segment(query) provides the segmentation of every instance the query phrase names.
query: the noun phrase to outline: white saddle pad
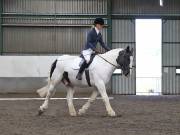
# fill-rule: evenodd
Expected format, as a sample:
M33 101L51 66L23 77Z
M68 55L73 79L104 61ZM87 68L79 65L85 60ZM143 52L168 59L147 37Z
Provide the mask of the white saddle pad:
M84 60L82 58L78 57L79 58L75 58L72 63L71 65L72 69L77 70L81 69L80 68L81 62Z

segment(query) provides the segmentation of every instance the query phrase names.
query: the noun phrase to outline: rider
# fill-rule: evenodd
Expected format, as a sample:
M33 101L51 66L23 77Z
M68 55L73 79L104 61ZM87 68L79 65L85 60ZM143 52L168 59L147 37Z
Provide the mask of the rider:
M94 21L94 28L93 28L88 32L87 39L85 46L85 47L82 52L82 54L85 60L84 61L82 64L76 77L78 80L82 80L82 74L84 70L87 66L90 60L91 54L95 53L93 52L97 52L96 50L96 46L98 42L99 42L102 47L107 51L111 50L110 49L108 46L107 47L103 41L102 36L100 32L101 29L102 31L104 24L104 20L101 18L96 18Z

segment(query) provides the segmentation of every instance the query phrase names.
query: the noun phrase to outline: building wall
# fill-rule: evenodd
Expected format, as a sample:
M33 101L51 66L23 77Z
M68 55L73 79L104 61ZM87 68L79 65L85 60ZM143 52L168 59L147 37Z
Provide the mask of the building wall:
M82 49L83 49L85 43L87 32L92 28L88 27L54 27L56 28L50 27L18 27L14 26L16 27L3 27L3 53L6 54L79 54ZM107 31L106 29L102 32L105 42L107 42L106 37Z
M150 17L155 15L164 16L168 16L179 15L180 11L180 1L178 0L163 0L164 5L162 8L159 4L159 0L112 0L112 13L118 15L131 15L133 16L142 15L140 16L145 15Z
M75 55L79 54L84 45L87 32L91 27L94 19L97 17L104 17L106 26L103 32L103 37L106 43L110 44L114 48L123 48L129 45L135 49L135 24L134 20L136 17L140 18L145 16L148 18L158 17L167 18L171 17L180 18L180 0L164 0L164 7L159 7L159 0L1 0L1 10L0 10L2 18L0 18L0 40L0 52L5 56L24 56L36 56L34 57L45 55L49 57L53 55L66 54L66 53ZM172 94L179 93L179 75L175 75L175 69L180 66L179 53L179 21L177 20L167 20L163 25L163 44L162 48L163 54L162 64L163 64L162 70L163 74L163 94ZM134 59L134 69L131 77L127 79L120 75L116 75L112 77L111 85L112 92L116 94L135 94L135 84L136 74L135 70L136 64ZM29 89L33 86L27 84L32 78L32 82L38 82L37 79L43 80L45 77L35 77L27 78L30 76L24 75L27 81L23 87L10 87L15 90L29 86L25 89ZM16 80L20 79L19 81L24 80L20 77L17 77L12 75L12 77L8 76L1 77L0 82L4 84L10 80L15 82L11 84L18 84ZM176 81L169 84L165 82L171 82L168 76L172 76ZM169 92L171 87L177 92ZM3 59L2 63L7 60L1 56ZM167 72L167 67L169 72L164 74L164 71ZM41 86L41 83L40 83L35 86ZM35 60L32 65L36 63ZM98 49L102 51L102 48ZM14 65L11 67L15 68Z
M162 93L165 94L180 94L180 75L178 74L176 74L176 69L179 68L180 68L180 32L180 20L163 20L163 24L162 39L162 61Z
M46 81L49 74L51 63L59 56L1 56L0 59L1 66L0 75L0 92L6 93L9 92L33 92L41 87L45 86L47 82Z
M87 32L91 27L93 23L94 17L106 15L107 11L107 0L90 0L86 1L82 0L46 0L3 0L3 18L2 22L3 30L3 53L6 54L53 54L60 54L64 53L79 54L85 43ZM107 29L105 28L102 33L106 42L107 42ZM107 23L107 19L108 18L104 17L106 25Z
M135 51L135 23L134 19L113 19L112 22L112 48L126 48L128 45L129 47L134 49L134 53ZM136 94L136 89L135 85L136 81L135 58L135 53L134 55L134 62L133 66L134 66L132 74L129 78L126 77L121 74L119 75L113 75L112 80L112 92L115 94L122 94L127 95L132 94Z
M163 20L163 29L162 34L163 32L162 43L162 66L162 94L179 94L180 87L179 82L180 75L176 74L176 68L180 67L179 61L180 63L179 56L180 52L179 43L179 36L180 32L179 28L180 8L180 1L178 0L164 0L164 5L163 7L159 6L159 0L112 0L112 15L113 19L119 19L123 20L123 18L127 18L132 20L134 18L162 18ZM115 87L115 93L122 93L121 90L122 91L126 89L129 89L130 85L127 85L127 82L132 85L130 89L133 89L135 86L135 76L134 76L132 81L126 81L119 79L121 76L117 77L117 75L115 80L115 78L111 79L115 82L111 88ZM130 29L130 27L132 31L132 27L128 26L128 30L125 24L124 27L120 27L121 25L122 24L115 26L115 31L119 31L120 32L122 36L120 36L118 40L125 41L129 39L123 40L124 37L128 38L128 36L132 39L134 38L133 37L127 34ZM120 46L119 43L114 43L112 42L112 47L113 45L117 46ZM112 40L114 42L114 38L117 36L112 36ZM128 93L127 90L123 92L124 93ZM116 80L116 79L120 81L114 81ZM123 31L125 30L126 32ZM122 86L123 88L120 87Z
M106 26L102 32L104 40L107 44L107 0L90 0L86 1L82 0L37 0L2 0L2 24L1 22L2 29L0 33L2 33L2 44L0 43L1 48L0 49L3 56L0 57L0 61L4 64L1 66L0 77L0 86L1 84L0 92L18 92L22 91L27 92L34 92L38 88L42 87L46 83L45 79L48 75L49 67L56 56L53 55L69 54L74 55L79 55L85 43L87 32L91 29L94 19L98 16L104 17ZM98 47L99 50L103 52L102 48ZM61 90L65 88L60 87Z
M1 66L0 75L0 93L32 93L36 92L36 90L47 85L47 81L49 74L51 65L53 61L59 57L60 56L1 56L0 59ZM92 88L76 88L76 92L77 91L81 93L89 93ZM56 87L57 92L64 93L66 93L66 88L61 84ZM109 88L108 91L109 93Z
M107 10L106 9L107 5L107 1L105 0L3 0L4 6L3 4L4 10L3 8L4 12L19 13L41 13L43 14L48 13L52 14L56 13L65 14L105 14Z

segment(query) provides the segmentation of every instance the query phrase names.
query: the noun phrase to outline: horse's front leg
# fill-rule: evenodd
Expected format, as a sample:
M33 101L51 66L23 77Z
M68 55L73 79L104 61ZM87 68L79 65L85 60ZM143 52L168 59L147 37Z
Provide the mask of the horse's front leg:
M74 91L73 87L69 86L66 88L68 88L67 91L67 101L69 110L69 114L72 116L76 116L77 115L73 104L73 97Z
M96 81L95 85L99 91L99 93L100 93L105 104L105 106L109 116L116 116L116 115L110 104L109 99L107 95L107 94L104 82L101 80L97 80L99 81Z
M87 99L89 100L84 104L82 108L80 109L79 110L78 114L81 115L85 113L88 108L89 108L91 103L95 100L98 94L98 91L96 90L94 90L91 95L90 98L91 99Z

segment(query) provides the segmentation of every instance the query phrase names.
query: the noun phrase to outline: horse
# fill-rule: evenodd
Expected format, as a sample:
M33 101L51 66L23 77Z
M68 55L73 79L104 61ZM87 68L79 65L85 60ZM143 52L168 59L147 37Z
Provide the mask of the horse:
M45 97L45 101L43 103L40 107L38 113L40 115L44 113L44 112L48 107L49 102L51 97L54 95L57 84L61 83L65 84L65 85L67 89L67 102L70 116L74 116L81 115L85 114L85 113L90 106L91 103L95 100L98 95L99 94L100 94L105 104L106 109L108 114L108 116L116 116L115 112L112 108L110 104L105 85L108 83L115 69L119 68L122 70L122 74L128 77L130 74L132 69L133 57L133 47L131 50L129 46L124 49L122 48L113 49L103 54L96 54L92 62L88 67L89 73L90 82L91 86L95 88L87 102L83 105L81 109L80 108L77 115L77 113L74 107L73 102L74 87L90 87L88 84L85 73L83 73L82 78L82 80L77 80L76 77L78 70L73 68L75 64L76 65L79 65L79 61L80 57L78 56L65 55L59 56L59 58L55 60L51 67L50 74L48 78L48 82L46 86L42 88L37 90L37 92L40 96L41 97Z

